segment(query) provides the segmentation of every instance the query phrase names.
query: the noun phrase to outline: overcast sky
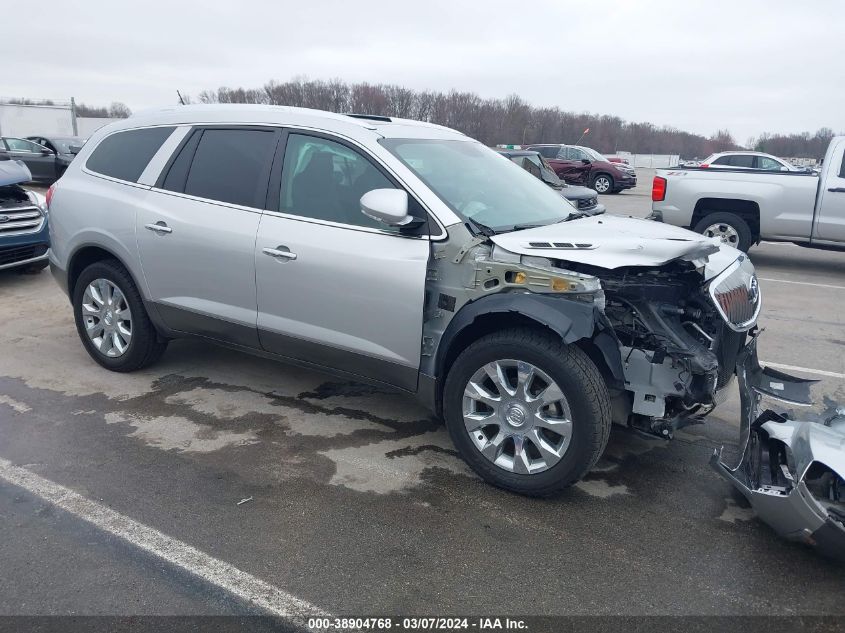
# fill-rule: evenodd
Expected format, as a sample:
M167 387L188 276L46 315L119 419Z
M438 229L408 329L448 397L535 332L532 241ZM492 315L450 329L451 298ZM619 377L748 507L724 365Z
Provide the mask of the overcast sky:
M223 85L257 87L272 79L283 81L299 75L322 79L394 83L417 89L470 90L488 98L516 93L532 103L668 125L707 135L726 126L740 143L760 133L814 131L823 125L845 132L845 7L841 1L723 0L651 2L643 0L507 0L356 1L207 0L193 3L181 0L29 2L4 3L0 51L3 70L0 97L75 99L94 106L122 100L134 110L176 102L176 88L191 95Z

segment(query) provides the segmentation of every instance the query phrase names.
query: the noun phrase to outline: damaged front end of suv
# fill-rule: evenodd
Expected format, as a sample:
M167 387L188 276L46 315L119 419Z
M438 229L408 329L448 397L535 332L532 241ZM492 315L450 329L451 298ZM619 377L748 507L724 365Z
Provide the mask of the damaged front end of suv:
M738 456L733 459L724 456L722 450L714 451L710 464L747 499L759 517L783 537L813 546L826 556L845 562L845 408L828 401L825 414L797 419L768 409L760 413L761 396L768 396L791 404L810 405L809 389L813 381L803 380L760 366L753 351L756 338L738 360L737 369L742 407L741 434Z
M603 216L466 240L448 240L434 256L436 267L429 271L429 308L423 332L429 349L448 347L458 331L490 313L519 314L537 321L559 334L565 342L582 346L602 370L611 400L612 421L669 439L677 428L700 422L720 401L720 391L732 380L738 355L755 326L762 302L753 266L745 254L689 232L632 218ZM448 245L462 242L460 249Z

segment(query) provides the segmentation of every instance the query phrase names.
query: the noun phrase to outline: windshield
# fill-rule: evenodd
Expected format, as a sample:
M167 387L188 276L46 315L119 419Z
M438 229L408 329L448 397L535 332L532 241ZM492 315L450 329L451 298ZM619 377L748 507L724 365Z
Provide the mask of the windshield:
M422 139L380 139L382 144L429 186L434 193L457 214L497 231L513 230L514 226L551 224L566 219L573 211L573 207L552 189L510 160L474 141Z

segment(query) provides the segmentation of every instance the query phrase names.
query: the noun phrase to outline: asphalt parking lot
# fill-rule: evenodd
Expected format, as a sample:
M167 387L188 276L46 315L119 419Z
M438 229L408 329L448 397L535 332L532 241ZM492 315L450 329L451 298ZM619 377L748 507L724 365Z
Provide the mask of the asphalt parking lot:
M845 571L800 545L783 542L735 498L730 486L707 466L714 448L737 440L738 403L735 394L704 425L683 430L672 442L647 438L616 426L604 457L586 479L555 500L525 499L487 486L463 467L440 423L405 397L193 341L173 341L161 363L129 376L107 372L92 362L77 339L69 303L46 271L36 276L0 273L0 561L0 614L239 614L257 611L249 595L277 596L280 604L313 606L335 614L488 614L845 615ZM761 358L819 381L813 395L845 400L845 254L767 243L751 251L764 294ZM643 216L650 210L651 170L640 169L638 189L601 198L611 212ZM158 548L137 545L150 534L162 534Z

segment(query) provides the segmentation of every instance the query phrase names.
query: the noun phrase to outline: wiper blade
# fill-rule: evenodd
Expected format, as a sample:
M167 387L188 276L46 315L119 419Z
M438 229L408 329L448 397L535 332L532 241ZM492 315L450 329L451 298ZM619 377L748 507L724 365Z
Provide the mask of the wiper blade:
M511 230L514 231L536 228L542 226L546 226L542 224L531 224L525 223L527 224L519 224L513 225Z
M477 235L482 235L486 237L490 237L496 234L495 230L469 217L466 216L465 223L473 234Z
M565 222L586 217L590 217L590 214L582 211L577 211L572 213L567 217L560 221Z

